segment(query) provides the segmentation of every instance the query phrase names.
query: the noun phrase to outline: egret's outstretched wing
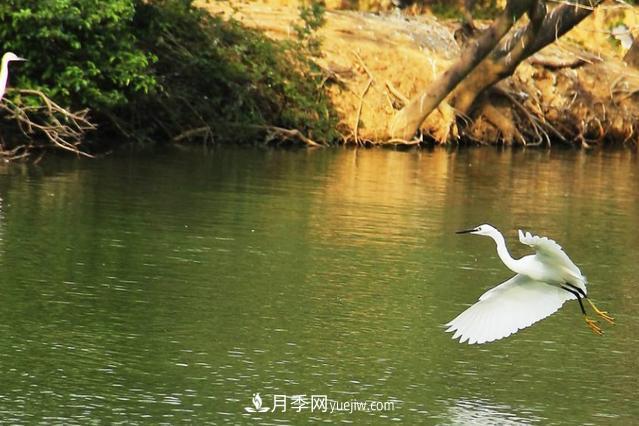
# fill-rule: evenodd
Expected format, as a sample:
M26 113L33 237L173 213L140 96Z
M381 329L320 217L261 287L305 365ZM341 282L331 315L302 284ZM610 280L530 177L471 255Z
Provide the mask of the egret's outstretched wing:
M494 341L508 336L556 312L566 301L576 297L559 287L533 280L526 276L518 274L505 282L483 294L477 302L447 324L447 332L454 332L453 339L460 338L461 343L466 341L470 344L479 344Z
M575 275L575 279L581 277L581 273L579 269L571 260L563 250L561 246L553 240L546 237L542 237L531 235L531 233L518 230L519 238L521 243L529 246L535 249L538 255L544 257L547 262L562 266Z

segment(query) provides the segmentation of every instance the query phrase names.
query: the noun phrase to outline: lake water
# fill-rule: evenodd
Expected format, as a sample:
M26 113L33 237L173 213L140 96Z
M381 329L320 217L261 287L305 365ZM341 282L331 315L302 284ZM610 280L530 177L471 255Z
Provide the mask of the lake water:
M383 150L344 150L287 151L227 148L112 157L91 161L49 158L39 165L4 165L0 170L1 215L0 220L0 419L5 423L211 423L298 424L306 422L464 424L628 424L639 421L637 251L639 247L639 177L637 155L630 152L536 151L483 149L398 152ZM590 297L616 317L617 326L603 325L606 335L592 335L573 300L549 318L506 339L486 345L465 345L452 340L441 326L477 300L482 292L512 275L499 261L492 241L484 237L457 235L453 231L488 222L504 232L513 255L529 253L515 238L519 227L557 240L590 279ZM366 401L375 411L352 411L355 401ZM322 400L338 404L321 411ZM251 402L257 392L263 404Z

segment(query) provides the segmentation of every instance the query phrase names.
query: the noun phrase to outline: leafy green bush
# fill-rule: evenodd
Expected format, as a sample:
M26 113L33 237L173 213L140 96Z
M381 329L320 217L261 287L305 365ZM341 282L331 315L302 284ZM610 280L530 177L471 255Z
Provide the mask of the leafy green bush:
M138 93L144 93L156 88L155 76L148 72L150 62L154 62L154 57L138 48L136 37L130 32L137 4L129 0L5 0L0 3L0 50L13 51L28 59L14 81L21 87L39 88L63 105L80 107L89 106L94 109L109 108L126 103L128 99Z
M192 6L192 0L4 0L0 5L0 50L10 50L29 59L11 79L14 86L41 89L60 104L74 108L91 107L93 117L99 122L102 136L122 135L139 140L165 140L203 128L210 128L216 141L249 141L263 134L265 126L277 126L300 130L312 138L329 141L335 138L335 115L321 86L322 76L320 70L306 58L318 45L311 32L321 23L321 9L311 9L305 19L306 25L301 29L300 40L295 42L274 42L259 32L245 28L237 21L224 21Z
M299 129L311 137L323 140L335 139L336 134L334 129L336 121L326 95L320 87L322 77L315 65L305 57L310 53L304 36L296 43L276 42L267 38L259 31L247 29L236 20L225 21L192 6L190 1L156 0L139 7L135 25L141 45L159 59L153 68L162 90L154 95L144 98L141 105L136 105L132 112L151 109L156 112L151 121L159 131L169 137L206 126L212 127L213 135L219 140L248 141L264 132L261 126L268 125ZM310 14L315 20L318 14Z

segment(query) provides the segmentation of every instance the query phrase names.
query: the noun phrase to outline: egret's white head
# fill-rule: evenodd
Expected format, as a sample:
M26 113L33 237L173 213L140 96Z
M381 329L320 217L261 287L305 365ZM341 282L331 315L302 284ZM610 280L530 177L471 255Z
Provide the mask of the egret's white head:
M457 231L458 234L469 233L477 235L483 235L488 236L493 235L498 232L494 227L488 224L483 224L471 229L464 230L460 231Z
M27 59L17 56L15 53L11 52L7 52L3 55L2 59L2 63L7 63L11 61L24 61Z

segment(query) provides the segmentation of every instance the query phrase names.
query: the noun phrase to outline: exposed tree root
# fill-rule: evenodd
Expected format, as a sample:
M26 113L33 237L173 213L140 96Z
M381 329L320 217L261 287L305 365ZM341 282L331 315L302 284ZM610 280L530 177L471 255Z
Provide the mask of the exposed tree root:
M501 139L505 145L510 145L516 142L524 146L526 145L526 141L517 128L515 124L512 116L509 116L499 110L490 102L487 102L482 104L481 114L497 128L501 134Z

